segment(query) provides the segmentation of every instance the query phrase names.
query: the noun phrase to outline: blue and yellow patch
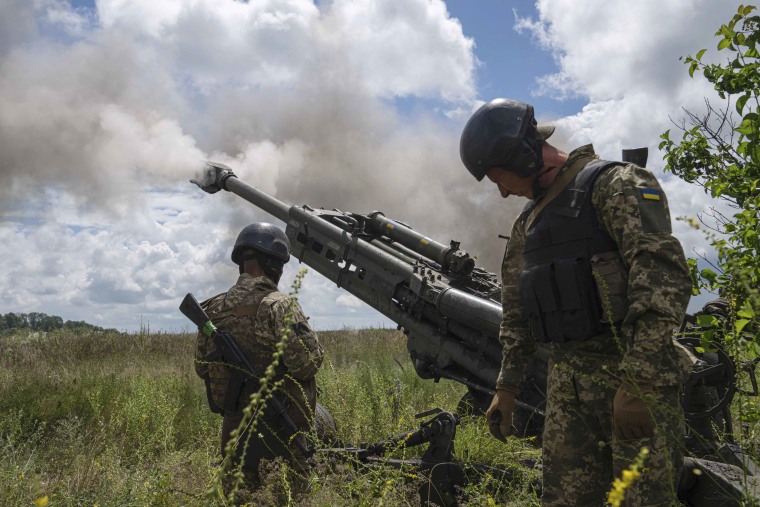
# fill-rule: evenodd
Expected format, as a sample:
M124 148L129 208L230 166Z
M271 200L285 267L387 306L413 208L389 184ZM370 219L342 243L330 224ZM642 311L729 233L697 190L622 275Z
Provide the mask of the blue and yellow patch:
M650 200L655 200L659 201L660 199L660 191L652 189L643 189L641 190L643 199Z

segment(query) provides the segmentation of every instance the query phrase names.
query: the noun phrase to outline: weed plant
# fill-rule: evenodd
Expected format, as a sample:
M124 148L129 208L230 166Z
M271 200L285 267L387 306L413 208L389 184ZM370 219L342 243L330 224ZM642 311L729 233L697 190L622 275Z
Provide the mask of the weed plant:
M193 373L194 334L136 333L87 333L59 330L51 333L17 334L0 337L0 504L11 506L173 506L230 505L221 494L208 495L218 473L221 418L207 409L203 382ZM347 445L378 441L420 427L414 415L435 407L453 411L465 390L461 385L443 380L439 383L418 378L409 360L403 333L388 329L347 330L319 333L327 357L317 377L321 392L318 401L335 416L339 442ZM306 506L419 505L420 476L414 467L395 469L387 466L357 467L349 460L328 459L326 453L319 453L308 495L291 495L284 463L272 463L263 489L245 500L251 505L301 505ZM462 491L464 504L539 505L532 488L538 473L517 459L538 457L538 451L528 442L515 440L507 447L493 440L481 418L463 422L458 429L455 451L457 457L516 471L511 485L484 473ZM418 457L426 446L395 451L395 457Z
M61 330L45 334L20 334L0 336L0 506L178 506L231 505L218 490L220 418L208 410L202 381L193 373L194 334L134 333L92 333ZM337 445L352 446L379 441L419 427L415 414L437 407L453 412L465 390L461 385L443 379L438 383L418 378L410 362L403 333L385 329L344 330L319 333L327 357L317 377L320 388L319 403L331 412L337 424ZM350 459L335 460L323 452L317 454L317 463L307 495L297 496L288 482L287 464L274 462L265 473L264 487L251 496L240 495L237 500L253 505L338 506L418 505L423 478L415 467L358 466ZM491 437L482 418L463 419L457 429L454 454L459 460L493 465L493 472L473 473L471 482L461 492L461 505L540 505L533 488L540 474L531 464L539 459L539 450L528 441L511 438L506 446ZM740 396L733 402L735 428L740 445L757 461L758 398ZM427 446L391 452L394 458L416 458ZM513 480L499 480L497 470L508 470ZM751 390L742 374L740 388Z

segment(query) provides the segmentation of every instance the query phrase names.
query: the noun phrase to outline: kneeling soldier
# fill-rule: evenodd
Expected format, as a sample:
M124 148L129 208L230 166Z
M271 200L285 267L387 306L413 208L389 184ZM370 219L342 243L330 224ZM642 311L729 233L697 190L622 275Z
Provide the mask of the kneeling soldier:
M283 425L282 419L263 403L253 409L264 411L257 414L255 426L248 425L232 445L228 446L233 430L237 429L243 419L243 410L249 404L250 396L258 391L262 385L256 380L246 382L236 393L230 379L230 366L223 361L213 360L214 345L206 335L199 332L194 366L198 375L206 381L210 409L223 415L221 451L224 458L231 449L233 460L242 467L250 487L256 488L259 484L259 464L263 460L285 457L297 472L308 472L309 464L303 451L306 447L305 435L313 430L317 388L315 376L323 360L323 351L298 302L278 290L277 284L290 257L289 240L282 230L268 223L255 223L244 228L239 234L231 255L232 261L239 266L239 279L228 291L204 301L202 305L215 325L232 336L257 373L263 375L267 367L275 361L273 357L289 326L282 354L275 364L275 375L271 382L279 384L275 393L287 408L287 414L298 429L297 435L290 435Z

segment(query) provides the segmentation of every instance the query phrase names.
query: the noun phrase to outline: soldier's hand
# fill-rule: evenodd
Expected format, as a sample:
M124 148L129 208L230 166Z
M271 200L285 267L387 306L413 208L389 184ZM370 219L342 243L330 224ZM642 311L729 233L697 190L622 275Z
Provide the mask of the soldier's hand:
M515 405L516 396L520 393L517 389L509 387L497 387L496 392L486 413L486 418L491 434L500 441L505 442L505 437L516 434L517 430L512 424L512 416Z
M627 440L654 437L654 423L651 412L651 396L654 392L653 385L648 383L639 383L632 385L623 381L617 391L613 403L613 422L614 434L618 439Z

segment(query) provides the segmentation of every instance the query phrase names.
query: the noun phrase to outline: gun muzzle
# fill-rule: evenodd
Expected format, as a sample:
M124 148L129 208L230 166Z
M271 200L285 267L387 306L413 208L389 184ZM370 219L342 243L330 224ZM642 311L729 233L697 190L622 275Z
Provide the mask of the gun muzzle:
M192 179L189 181L195 184L204 191L211 194L215 193L223 189L226 189L225 184L226 180L231 177L236 177L232 169L224 164L207 161L200 180Z

